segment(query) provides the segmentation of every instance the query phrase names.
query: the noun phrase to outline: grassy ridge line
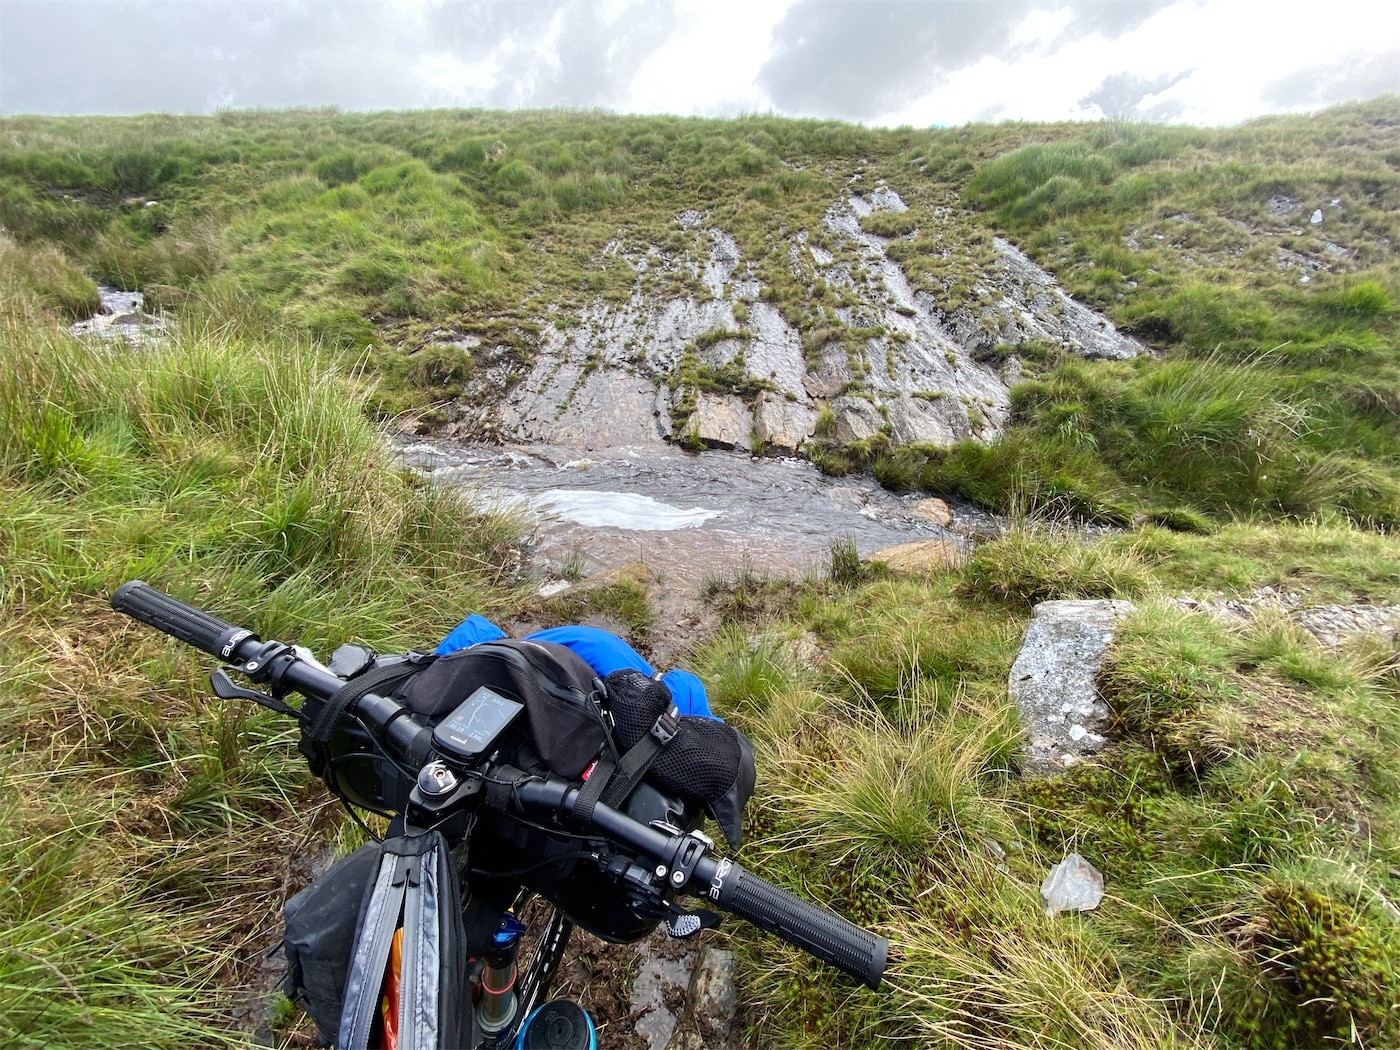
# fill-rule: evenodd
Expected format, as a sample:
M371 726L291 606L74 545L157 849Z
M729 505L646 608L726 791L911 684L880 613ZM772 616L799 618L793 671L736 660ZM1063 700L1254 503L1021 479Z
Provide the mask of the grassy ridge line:
M291 342L251 343L213 333L180 332L168 347L82 345L51 329L7 318L0 325L0 489L7 509L0 527L0 721L0 803L5 831L0 876L0 1036L7 1045L41 1047L181 1047L243 1043L229 1028L227 988L252 980L255 960L277 930L279 900L296 879L295 854L318 847L338 822L296 754L285 719L207 696L208 661L107 609L104 596L120 582L137 576L269 636L298 640L323 652L354 636L385 646L420 644L467 609L501 610L514 593L502 566L514 533L509 522L481 517L442 493L413 485L397 471L362 410L362 398L308 347Z

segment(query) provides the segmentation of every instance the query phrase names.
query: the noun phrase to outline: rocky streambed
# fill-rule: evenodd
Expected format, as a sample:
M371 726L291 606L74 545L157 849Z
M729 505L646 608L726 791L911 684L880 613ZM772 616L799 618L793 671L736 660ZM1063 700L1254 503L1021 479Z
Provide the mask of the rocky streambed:
M164 320L145 311L145 295L138 291L125 291L105 285L99 285L100 309L92 317L73 323L69 329L75 335L107 341L124 341L138 345L158 343L166 337Z
M886 491L870 478L828 478L803 460L759 458L735 451L688 452L672 447L622 447L588 451L558 445L490 445L403 438L398 451L404 462L435 482L463 487L483 505L516 511L526 517L542 576L591 575L640 561L665 581L667 593L694 594L706 581L750 567L762 575L791 577L825 570L833 541L849 537L862 555L914 540L939 539L962 545L974 534L995 529L994 519L967 503L927 501Z

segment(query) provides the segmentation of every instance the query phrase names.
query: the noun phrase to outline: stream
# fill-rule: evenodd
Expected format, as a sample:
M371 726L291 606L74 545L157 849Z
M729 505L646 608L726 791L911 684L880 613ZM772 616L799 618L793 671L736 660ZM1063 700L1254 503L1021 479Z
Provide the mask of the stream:
M798 577L826 572L833 542L850 536L862 555L913 540L946 539L964 543L968 534L995 528L991 518L967 504L950 501L955 526L946 530L919 514L914 507L925 494L898 495L866 477L829 478L803 460L754 457L730 450L689 453L667 445L590 451L546 445L510 446L459 444L441 440L401 439L399 453L406 464L436 482L464 487L479 504L524 514L542 575L559 575L567 564L587 576L641 561L662 579L666 590L693 599L707 580L731 576L747 566L765 577Z
M70 324L69 329L74 335L110 342L124 340L135 345L159 345L166 337L165 324L161 318L146 313L144 295L140 292L128 292L105 285L99 285L100 308L93 317Z

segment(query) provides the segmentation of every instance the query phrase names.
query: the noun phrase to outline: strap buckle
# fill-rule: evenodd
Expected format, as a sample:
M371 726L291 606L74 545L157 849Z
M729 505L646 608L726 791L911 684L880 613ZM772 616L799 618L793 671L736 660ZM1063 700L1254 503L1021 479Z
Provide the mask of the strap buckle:
M679 727L679 711L675 705L671 705L667 710L660 715L650 729L650 734L663 746L669 743L677 734Z

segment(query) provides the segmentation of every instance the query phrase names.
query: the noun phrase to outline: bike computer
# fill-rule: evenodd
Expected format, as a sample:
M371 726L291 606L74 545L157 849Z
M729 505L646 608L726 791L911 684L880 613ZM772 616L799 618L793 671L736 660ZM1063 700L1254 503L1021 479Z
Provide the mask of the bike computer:
M464 760L472 760L482 755L519 714L524 706L482 685L436 726L431 740L436 749Z

